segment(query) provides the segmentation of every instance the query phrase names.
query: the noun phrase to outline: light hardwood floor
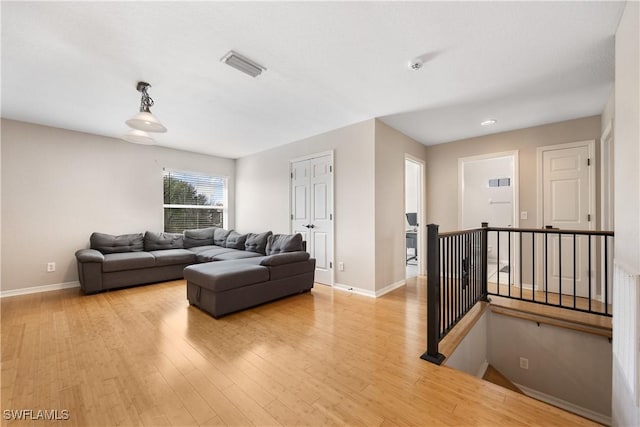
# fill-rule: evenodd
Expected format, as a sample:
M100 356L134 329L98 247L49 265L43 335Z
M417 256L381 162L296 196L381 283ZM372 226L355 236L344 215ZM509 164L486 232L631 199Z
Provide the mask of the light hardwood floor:
M73 289L1 299L2 409L69 409L70 420L56 423L3 421L3 425L111 426L286 425L422 426L427 425L545 425L550 426L593 425L590 421L447 367L438 367L418 358L426 349L425 282L420 278L381 298L373 299L318 285L310 292L215 320L187 303L183 280L86 296Z

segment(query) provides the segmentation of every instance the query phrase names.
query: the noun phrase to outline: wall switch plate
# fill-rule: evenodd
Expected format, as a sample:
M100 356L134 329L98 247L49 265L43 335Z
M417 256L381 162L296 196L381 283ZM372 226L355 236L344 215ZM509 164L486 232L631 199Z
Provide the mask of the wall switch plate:
M47 264L47 272L54 272L56 269L56 263L54 262L50 262L48 263Z
M527 358L521 357L520 358L520 368L527 370L528 370L529 366L529 362Z
M344 271L344 262L338 262L338 270L340 271Z
M522 211L520 214L520 219L523 220L527 220L528 218L528 212L526 211Z

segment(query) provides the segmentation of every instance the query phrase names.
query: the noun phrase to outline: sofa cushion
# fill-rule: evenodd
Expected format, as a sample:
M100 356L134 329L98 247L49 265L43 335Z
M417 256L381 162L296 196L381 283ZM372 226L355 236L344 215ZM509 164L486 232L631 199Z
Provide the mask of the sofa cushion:
M309 259L310 257L309 253L302 251L298 251L294 252L291 252L279 254L276 254L264 257L259 264L266 266L277 266L296 262L305 261Z
M289 263L271 267L269 266L270 280L277 280L291 277L307 273L313 273L315 269L315 259L311 258L305 261L295 262Z
M213 245L213 241L214 231L217 227L208 227L210 228L198 229L184 230L183 234L184 236L184 240L183 244L184 248L189 248L201 246Z
M252 233L247 233L247 238L245 242L245 250L262 254L262 255L266 255L266 246L268 238L272 235L272 231L268 231L263 233L258 234Z
M302 241L302 235L299 233L291 235L289 234L277 234L269 236L266 247L266 255L276 254L288 252L301 251L303 250Z
M143 233L117 235L113 235L95 232L90 236L90 244L91 248L99 251L104 254L124 253L144 250L143 239Z
M219 246L211 245L208 245L204 246L199 246L188 248L187 250L196 254L198 254L206 251L212 249L216 249L220 248Z
M213 244L217 246L225 247L226 241L231 231L221 228L216 228L214 232L213 240Z
M224 261L253 258L262 257L264 255L257 253L248 251L240 250L233 250L233 251L220 254L213 257L213 261Z
M241 234L236 232L232 230L229 234L225 243L225 247L234 249L243 250L245 249L245 244L247 236L246 234Z
M205 262L209 262L213 261L215 256L225 253L235 251L232 249L225 248L214 246L214 248L204 251L197 253L197 261L201 263Z
M158 233L146 231L144 238L144 247L146 251L153 251L167 249L183 249L183 234L161 232Z
M193 265L189 266L184 269L184 277L187 281L215 292L221 292L245 286L268 281L269 279L269 272L267 267L251 264L241 264L230 262L231 263L210 263Z
M110 272L121 271L153 267L155 266L155 258L151 253L138 251L139 252L115 253L105 254L102 266L103 272Z
M160 250L148 252L155 257L155 265L158 266L196 263L196 254L190 251L183 249L166 249L164 250Z

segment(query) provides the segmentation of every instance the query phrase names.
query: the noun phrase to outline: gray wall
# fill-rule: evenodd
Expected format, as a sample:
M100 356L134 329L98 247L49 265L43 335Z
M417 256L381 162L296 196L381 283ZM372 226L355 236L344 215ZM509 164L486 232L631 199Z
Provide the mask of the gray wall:
M268 229L281 233L289 232L289 163L292 159L329 150L334 150L334 182L335 188L334 219L335 263L344 262L344 271L335 271L335 283L364 291L371 296L385 287L402 282L405 276L404 153L426 160L426 147L377 120L369 120L246 157L238 159L236 172L237 192L237 226L239 230Z
M457 230L458 210L458 158L499 152L519 150L519 210L528 212L528 220L520 220L520 228L537 227L537 193L536 147L587 140L596 140L596 158L599 159L600 116L595 116L479 137L427 147L427 223L440 224L440 231ZM599 172L596 176L596 200L599 200ZM595 212L599 212L599 204Z
M539 326L534 322L491 313L488 325L488 362L513 382L564 400L607 416L611 415L611 369L612 361L611 346L607 338L543 324ZM520 356L529 359L529 369L525 370L519 367Z
M406 260L405 173L405 155L407 154L426 162L426 147L382 122L376 119L375 126L375 272L376 276L375 290L379 291L390 285L397 284L405 279L406 273ZM424 246L418 249L418 254L424 254Z
M374 292L374 258L375 242L374 235L374 119L359 123L246 157L237 160L236 178L237 188L237 228L243 232L255 230L271 230L275 233L288 233L290 228L289 164L291 160L312 154L334 150L334 222L335 262L344 262L344 271L335 271L335 283Z
M72 282L78 280L74 253L77 249L87 247L90 234L94 231L116 234L163 230L163 212L162 167L182 170L229 176L229 226L233 228L234 210L234 187L235 161L227 159L152 146L135 145L117 139L2 119L2 261L2 291ZM57 263L57 271L46 273L46 263L52 261Z

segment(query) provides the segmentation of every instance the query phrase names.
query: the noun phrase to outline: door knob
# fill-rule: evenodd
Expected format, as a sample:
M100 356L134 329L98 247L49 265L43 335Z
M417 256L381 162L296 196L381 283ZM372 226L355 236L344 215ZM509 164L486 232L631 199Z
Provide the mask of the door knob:
M306 227L311 228L313 228L311 229L315 228L315 225L311 224L310 224Z

